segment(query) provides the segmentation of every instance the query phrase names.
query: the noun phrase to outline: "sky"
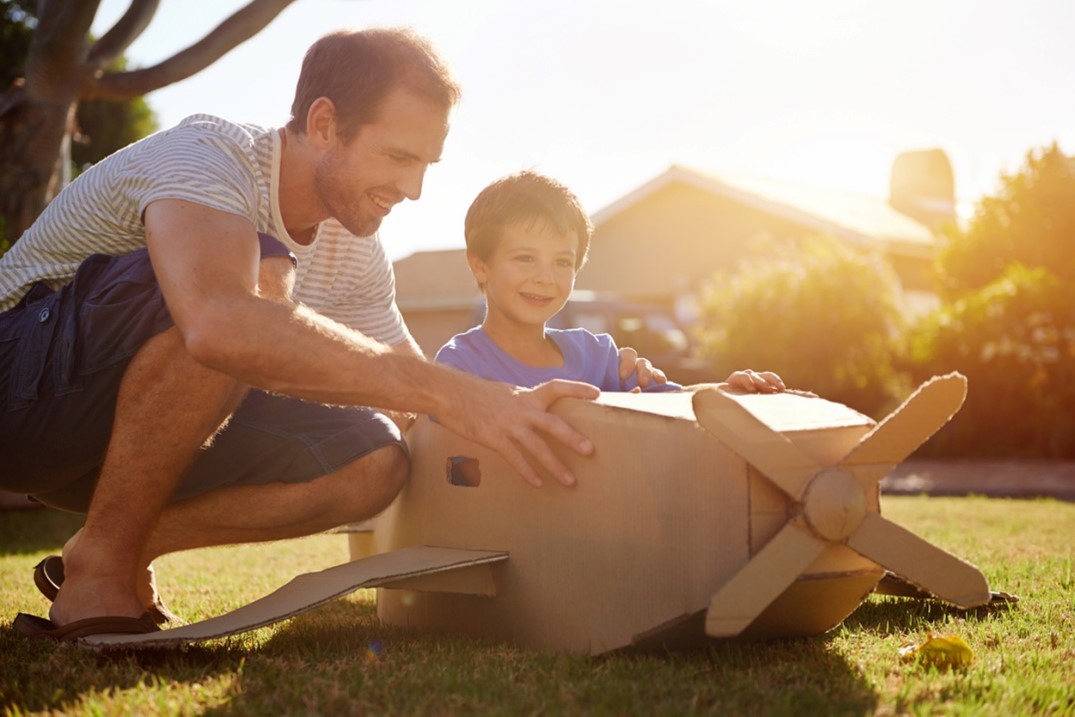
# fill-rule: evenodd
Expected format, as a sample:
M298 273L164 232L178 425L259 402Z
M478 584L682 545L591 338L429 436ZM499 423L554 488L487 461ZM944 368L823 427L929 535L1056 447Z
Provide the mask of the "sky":
M396 206L380 231L393 260L416 251L462 247L463 216L476 193L494 179L526 168L546 173L571 186L589 212L596 212L678 163L699 170L795 180L885 197L893 158L904 150L942 148L952 161L961 211L998 189L1000 175L1020 170L1028 151L1057 142L1065 153L1075 153L1075 98L1071 78L1075 62L1075 4L1066 0L646 0L297 0L261 32L197 75L146 95L163 128L199 111L273 127L286 123L304 50L322 34L344 27L409 26L432 40L464 89L440 163L428 170L421 200ZM163 0L151 25L126 53L133 66L149 67L197 40L245 3L239 0ZM92 31L100 36L122 14L130 0L102 0Z

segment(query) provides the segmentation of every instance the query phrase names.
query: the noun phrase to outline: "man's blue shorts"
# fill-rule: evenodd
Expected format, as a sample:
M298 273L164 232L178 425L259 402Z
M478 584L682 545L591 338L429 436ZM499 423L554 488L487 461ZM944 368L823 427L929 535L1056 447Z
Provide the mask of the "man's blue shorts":
M72 282L55 292L38 283L17 306L0 315L0 489L25 493L54 507L83 512L88 508L111 432L119 384L131 359L145 342L173 325L145 249L118 257L92 255L81 264ZM376 449L395 444L407 450L397 426L382 413L364 407L331 407L251 390L211 446L201 451L171 498L174 502L226 486L287 482L307 482L330 473ZM272 237L260 234L262 258L290 255L286 248ZM152 452L152 440L144 448Z

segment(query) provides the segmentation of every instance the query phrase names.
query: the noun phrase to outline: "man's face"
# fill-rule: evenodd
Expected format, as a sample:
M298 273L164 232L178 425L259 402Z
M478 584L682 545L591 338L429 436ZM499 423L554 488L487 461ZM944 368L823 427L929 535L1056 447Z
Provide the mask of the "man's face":
M353 234L364 237L373 234L394 205L406 199L416 200L420 197L425 172L430 164L439 161L448 129L448 109L405 88L396 88L386 96L374 121L361 126L349 144L345 145L338 139L320 160L315 170L314 180L319 197L331 215Z

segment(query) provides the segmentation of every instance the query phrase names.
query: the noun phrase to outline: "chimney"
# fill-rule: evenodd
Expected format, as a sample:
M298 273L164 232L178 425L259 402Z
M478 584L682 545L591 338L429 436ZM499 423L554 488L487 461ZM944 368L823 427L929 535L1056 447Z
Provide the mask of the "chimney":
M946 224L956 222L953 169L947 155L941 148L904 152L898 155L893 163L890 179L889 204L898 211L935 230Z

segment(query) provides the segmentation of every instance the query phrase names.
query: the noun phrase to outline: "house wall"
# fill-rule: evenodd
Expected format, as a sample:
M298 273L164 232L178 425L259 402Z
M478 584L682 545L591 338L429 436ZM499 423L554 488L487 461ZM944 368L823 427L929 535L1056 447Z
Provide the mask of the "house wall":
M577 279L577 288L605 292L615 292L635 300L668 303L678 291L696 288L717 270L733 268L762 239L802 235L802 229L793 223L742 205L689 185L674 183L664 187L595 228L588 263Z
M678 293L695 290L719 270L731 270L742 259L759 250L767 239L788 239L816 235L817 230L684 183L673 182L595 227L588 263L578 277L577 288L619 294L629 299L671 305ZM905 290L930 291L930 258L924 253L920 256L893 255L888 257Z

